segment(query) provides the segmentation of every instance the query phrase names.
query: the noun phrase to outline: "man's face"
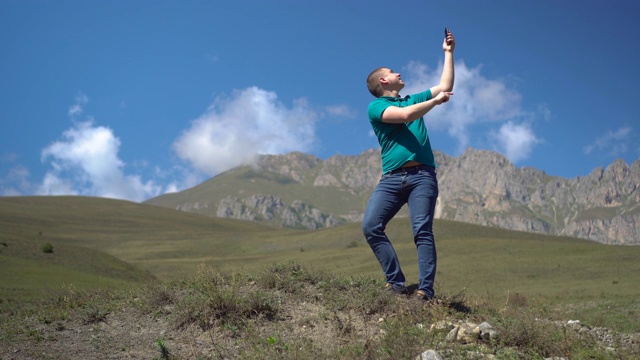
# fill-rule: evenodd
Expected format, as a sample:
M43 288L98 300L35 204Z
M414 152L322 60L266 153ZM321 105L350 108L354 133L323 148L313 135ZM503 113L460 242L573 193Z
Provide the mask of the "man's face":
M381 81L384 87L390 89L400 90L404 87L404 83L401 77L401 74L395 72L391 69L383 69L381 75Z

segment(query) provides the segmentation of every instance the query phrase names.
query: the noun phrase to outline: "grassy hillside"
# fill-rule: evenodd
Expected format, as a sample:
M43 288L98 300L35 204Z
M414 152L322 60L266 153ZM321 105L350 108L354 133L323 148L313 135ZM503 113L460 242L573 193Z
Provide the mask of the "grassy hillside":
M39 288L42 283L92 285L115 281L145 281L144 272L148 272L162 280L175 279L194 273L200 264L224 270L249 272L293 260L315 269L326 270L341 276L367 276L382 282L379 266L363 238L358 223L315 231L299 231L273 228L258 224L210 217L124 201L77 197L20 197L0 199L0 237L3 274L13 273L30 274L39 281L12 281L12 277L1 278L0 290L5 294L30 288ZM567 311L595 325L608 325L620 329L640 331L640 261L640 247L609 246L573 238L555 237L483 227L449 221L436 221L435 226L439 256L437 292L463 292L493 304L504 304L513 300ZM407 219L392 220L388 230L410 282L417 282L416 256ZM103 252L141 269L143 273L127 268L117 276L108 276L107 268L123 266L110 264ZM53 254L41 253L40 245L50 242L55 249ZM13 251L20 246L29 248L32 258ZM33 271L44 263L56 270ZM65 260L51 261L54 257L81 260L78 264ZM90 268L101 261L108 262L97 270ZM93 274L100 277L83 279L80 275Z
M186 203L193 203L205 198L208 203L215 204L227 196L234 196L242 198L257 194L275 194L290 205L295 199L323 210L324 213L346 214L352 211L362 212L371 191L360 194L354 194L351 190L330 186L324 187L314 186L310 181L316 177L310 175L306 181L297 182L288 177L265 171L257 171L249 166L242 166L220 174L198 185L180 192L167 194L146 201L147 204L162 206L173 208ZM216 206L190 210L194 212L214 216L216 211ZM310 173L318 171L314 169Z
M430 359L573 359L634 360L640 356L640 334L627 334L566 320L566 315L516 301L493 307L463 293L439 293L437 301L426 303L409 296L397 296L381 289L380 283L369 278L338 276L332 273L315 271L294 262L276 264L256 272L222 272L202 266L194 273L175 281L151 284L129 292L72 291L57 299L51 299L36 310L6 316L0 324L0 358L15 359L248 359L317 360L378 359L382 360L413 359L427 351Z
M34 300L54 297L63 289L67 288L90 289L130 289L155 280L154 276L104 252L84 247L61 243L44 252L42 247L50 243L37 239L17 240L13 238L5 239L0 241L0 311L14 309L19 306L29 306L34 304Z

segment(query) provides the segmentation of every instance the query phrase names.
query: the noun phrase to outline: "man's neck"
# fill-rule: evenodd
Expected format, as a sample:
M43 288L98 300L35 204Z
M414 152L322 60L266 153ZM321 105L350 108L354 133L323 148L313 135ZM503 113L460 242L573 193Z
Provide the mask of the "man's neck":
M397 90L387 90L383 91L383 96L388 97L398 97L399 95L399 91Z

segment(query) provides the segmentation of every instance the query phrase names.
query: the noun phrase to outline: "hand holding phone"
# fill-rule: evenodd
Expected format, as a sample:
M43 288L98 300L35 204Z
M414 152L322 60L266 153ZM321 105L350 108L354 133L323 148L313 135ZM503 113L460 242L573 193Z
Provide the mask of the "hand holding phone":
M445 35L445 39L447 38L450 32L449 28L446 25L444 31ZM450 42L448 39L447 42L448 46L450 43Z

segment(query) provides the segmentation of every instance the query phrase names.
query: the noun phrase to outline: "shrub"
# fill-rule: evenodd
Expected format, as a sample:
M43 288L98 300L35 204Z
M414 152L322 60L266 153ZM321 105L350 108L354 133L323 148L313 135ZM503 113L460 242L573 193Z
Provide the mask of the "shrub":
M44 253L54 253L53 246L51 243L47 242L41 246L41 251Z

